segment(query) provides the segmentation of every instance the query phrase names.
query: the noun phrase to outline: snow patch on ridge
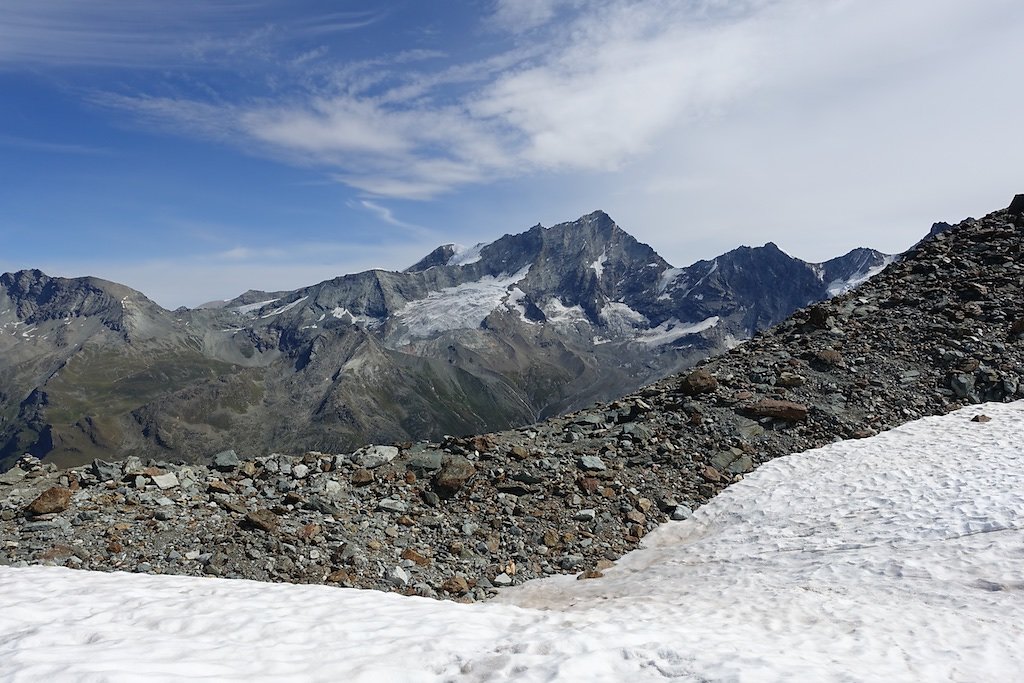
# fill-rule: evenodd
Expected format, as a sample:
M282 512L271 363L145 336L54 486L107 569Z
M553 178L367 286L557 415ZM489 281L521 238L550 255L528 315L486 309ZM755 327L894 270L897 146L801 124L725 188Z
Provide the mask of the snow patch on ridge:
M382 321L373 317L355 314L343 307L335 307L331 314L335 319L344 320L348 319L351 325L361 325L365 327L375 327L380 325Z
M512 287L504 301L506 308L511 311L518 314L523 323L533 325L538 324L534 321L530 320L527 316L526 309L523 301L527 296L519 287Z
M846 280L835 280L828 284L827 295L830 297L838 296L849 291L878 274L888 266L895 261L896 257L891 255L886 255L878 266L859 271Z
M294 308L310 297L305 296L290 303L287 303L283 306L275 308L268 313L260 314L260 319L274 315L279 315Z
M650 322L646 316L634 310L624 303L620 302L609 302L601 309L599 316L605 326L615 333L624 334L633 334L637 328L646 328Z
M542 308L546 318L549 323L565 327L575 326L581 324L589 325L589 320L583 310L578 304L570 307L565 306L559 298L553 296Z
M272 299L245 305L234 307L231 310L240 315L245 315L253 313L261 308L279 300L276 298Z
M488 245L482 242L471 247L455 244L452 245L454 252L452 257L448 260L447 265L452 266L457 265L462 266L478 262L482 257L481 252L482 248Z
M656 327L637 335L636 341L645 345L654 346L669 344L683 337L703 332L717 325L720 321L719 316L712 316L704 320L696 323L684 323L674 319L667 320Z
M660 275L658 286L658 294L665 294L675 281L684 271L682 268L668 268Z
M589 265L590 269L594 270L598 278L601 278L604 270L604 265L607 261L607 251L604 249L598 259Z

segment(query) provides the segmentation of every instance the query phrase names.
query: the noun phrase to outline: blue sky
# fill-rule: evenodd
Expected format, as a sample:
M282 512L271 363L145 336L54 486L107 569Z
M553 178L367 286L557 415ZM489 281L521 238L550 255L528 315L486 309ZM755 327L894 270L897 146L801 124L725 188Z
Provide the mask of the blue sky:
M440 243L472 244L542 223L548 226L601 208L677 266L769 239L800 258L822 260L862 245L897 252L915 242L935 220L956 220L1005 206L1015 192L1024 192L1021 69L1024 65L1024 3L1014 0L481 0L371 2L360 0L4 0L0 32L0 271L35 266L57 275L97 275L137 287L168 308L233 296L249 288L291 288L370 267L403 268Z

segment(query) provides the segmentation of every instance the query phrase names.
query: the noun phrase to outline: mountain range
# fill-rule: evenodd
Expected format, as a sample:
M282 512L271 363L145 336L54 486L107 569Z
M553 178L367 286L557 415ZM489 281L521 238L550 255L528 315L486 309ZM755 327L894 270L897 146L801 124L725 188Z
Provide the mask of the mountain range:
M260 454L276 450L337 452L369 443L388 443L498 430L523 425L627 393L731 347L786 318L793 310L844 292L880 271L895 258L864 247L818 265L788 256L774 244L738 248L714 259L677 269L598 211L571 222L531 229L470 248L444 244L401 273L373 269L285 292L250 291L233 300L169 312L129 287L95 278L55 278L33 269L0 275L0 471L25 452L65 465L130 454L197 461L227 447Z

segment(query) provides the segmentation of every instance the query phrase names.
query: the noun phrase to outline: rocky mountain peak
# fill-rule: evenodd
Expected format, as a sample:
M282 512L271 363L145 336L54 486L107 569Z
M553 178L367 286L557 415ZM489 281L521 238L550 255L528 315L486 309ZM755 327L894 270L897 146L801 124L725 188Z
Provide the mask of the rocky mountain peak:
M39 270L33 269L0 275L0 287L13 304L20 319L29 324L64 318L96 316L108 321L120 320L123 316L123 303L128 300L149 302L143 295L122 285L91 277L69 278L51 277Z
M1007 210L1008 215L1013 216L1017 216L1024 215L1024 194L1017 194L1011 202Z
M457 245L453 244L446 244L438 247L425 256L425 257L408 268L404 271L409 273L416 272L421 272L434 267L448 265L450 261L457 252Z

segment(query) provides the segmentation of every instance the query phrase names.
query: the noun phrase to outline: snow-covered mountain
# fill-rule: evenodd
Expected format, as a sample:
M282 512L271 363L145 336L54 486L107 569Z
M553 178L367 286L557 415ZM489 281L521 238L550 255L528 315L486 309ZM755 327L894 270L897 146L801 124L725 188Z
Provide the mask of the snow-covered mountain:
M677 269L623 230L601 211L568 223L532 229L468 249L444 244L403 272L370 271L343 276L290 292L248 292L234 300L170 313L125 287L95 279L65 280L29 270L0 277L0 461L29 452L71 463L128 451L196 459L230 446L251 451L347 449L368 442L389 442L508 428L620 395L729 347L786 317L793 310L843 291L883 268L892 258L865 248L817 265L788 256L771 243L755 248L741 247L716 258Z

